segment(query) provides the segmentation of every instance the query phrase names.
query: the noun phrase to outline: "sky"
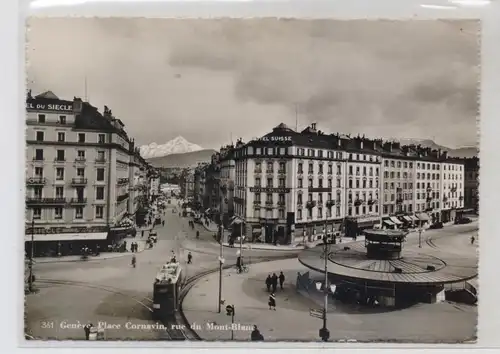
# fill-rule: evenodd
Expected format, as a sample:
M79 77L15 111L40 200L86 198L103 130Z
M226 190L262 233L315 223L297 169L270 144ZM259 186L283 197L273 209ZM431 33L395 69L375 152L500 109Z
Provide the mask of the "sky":
M101 110L105 104L124 122L127 132L140 145L154 142L162 144L179 135L205 148L216 148L242 137L244 141L264 135L281 122L302 129L314 121L319 129L328 133L361 134L371 137L391 137L429 139L451 148L477 145L477 130L479 79L479 23L475 21L444 21L430 20L408 21L342 20L217 19L33 18L28 21L26 51L28 88L35 94L50 90L63 99L82 97Z

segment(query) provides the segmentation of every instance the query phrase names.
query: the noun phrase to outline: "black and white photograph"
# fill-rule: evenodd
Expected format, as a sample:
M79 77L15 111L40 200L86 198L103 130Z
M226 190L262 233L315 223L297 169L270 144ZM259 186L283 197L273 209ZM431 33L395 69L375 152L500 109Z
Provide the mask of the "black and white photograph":
M24 337L26 341L171 341L248 342L475 343L477 339L479 212L480 20L399 20L203 19L32 17L26 22L26 141L24 243Z

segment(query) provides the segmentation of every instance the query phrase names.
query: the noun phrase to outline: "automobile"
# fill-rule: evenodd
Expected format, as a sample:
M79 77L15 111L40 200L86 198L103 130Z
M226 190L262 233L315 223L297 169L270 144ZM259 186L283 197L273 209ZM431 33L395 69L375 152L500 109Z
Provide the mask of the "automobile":
M435 223L431 225L430 225L429 229L439 229L443 228L443 223L441 222L437 222Z
M461 218L455 220L455 224L467 224L472 222L473 221L469 218L465 217Z

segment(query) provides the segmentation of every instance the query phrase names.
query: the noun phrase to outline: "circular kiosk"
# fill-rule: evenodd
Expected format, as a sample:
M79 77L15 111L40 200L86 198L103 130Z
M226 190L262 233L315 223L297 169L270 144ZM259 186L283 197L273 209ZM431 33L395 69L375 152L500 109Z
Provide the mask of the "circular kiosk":
M328 245L328 273L329 281L337 285L337 296L355 300L367 304L377 303L383 306L406 306L419 302L435 302L444 299L444 284L464 282L477 276L477 261L475 257L467 258L441 252L438 257L430 254L425 254L422 249L408 250L403 251L403 246L408 232L397 230L364 230L365 241L354 242L347 244L336 244ZM303 265L318 272L324 273L324 244L314 248L303 251L298 258Z

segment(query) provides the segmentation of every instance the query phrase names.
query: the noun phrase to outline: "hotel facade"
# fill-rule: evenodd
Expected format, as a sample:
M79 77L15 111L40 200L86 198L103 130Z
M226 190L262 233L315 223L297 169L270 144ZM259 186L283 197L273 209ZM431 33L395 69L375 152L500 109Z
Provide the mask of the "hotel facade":
M313 240L326 233L340 231L349 236L355 236L368 227L397 228L410 225L427 225L440 221L453 221L463 206L464 184L464 170L463 161L448 158L447 153L415 145L405 146L393 142L323 133L313 124L299 133L281 124L263 137L246 143L239 141L234 145L224 147L212 160L212 164L200 167L196 173L210 181L212 171L217 171L220 176L220 185L204 185L205 194L217 195L221 194L221 198L214 198L212 202L216 204L218 199L223 200L222 210L231 210L243 224L244 233L249 240L258 237L264 242L286 244L303 240ZM198 195L199 200L204 200L206 196Z
M29 93L26 102L26 220L25 241L34 241L39 243L38 250L45 253L49 249L54 250L52 242L59 243L58 247L73 247L70 242L108 242L114 230L127 229L140 204L147 200L149 179L152 169L140 155L133 142L128 136L121 121L115 118L106 106L102 114L94 107L78 98L69 101L60 99L50 91L34 97Z

